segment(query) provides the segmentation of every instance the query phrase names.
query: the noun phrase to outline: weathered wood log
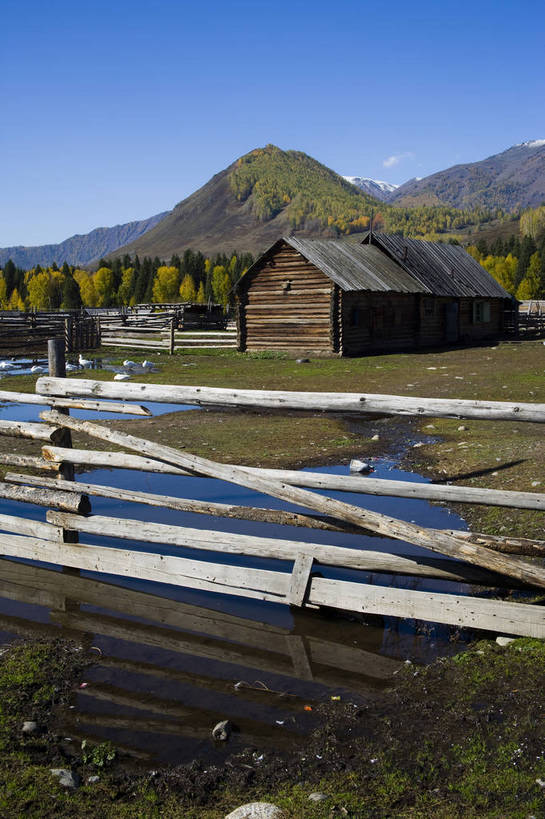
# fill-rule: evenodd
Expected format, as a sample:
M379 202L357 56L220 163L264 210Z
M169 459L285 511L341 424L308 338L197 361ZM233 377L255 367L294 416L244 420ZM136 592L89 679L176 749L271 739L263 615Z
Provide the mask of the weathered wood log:
M86 545L56 544L49 541L0 533L0 553L20 557L111 574L134 577L183 586L288 604L290 574L234 567L142 552L136 552ZM312 577L308 594L308 604L315 606L327 606L343 610L406 617L540 638L545 637L545 607L453 595L392 588Z
M152 412L142 405L85 399L57 398L49 396L45 397L32 393L23 393L0 390L0 401L10 401L10 402L45 406L70 408L94 411L102 411L116 413L150 416Z
M116 383L78 379L57 379L49 377L40 377L35 388L40 394L59 396L98 396L126 400L143 400L185 404L265 408L289 410L320 411L347 413L371 413L463 418L477 418L545 423L545 404L432 398L358 393L306 392L295 392L260 390L238 390L210 387L177 386L136 383Z
M56 480L41 476L13 473L8 473L3 477L7 483L27 484L61 489L67 491L80 491L86 494L117 499L132 502L216 516L326 530L380 537L377 533L325 516L288 512L282 510L266 509L225 504L126 490L103 485L80 482L76 484L60 480ZM545 557L545 541L507 536L499 536L455 530L444 530L453 536L476 543L506 554L541 557Z
M0 453L0 464L38 469L58 473L61 466L61 461L57 462L34 456L26 456L7 453Z
M60 444L65 434L62 428L50 426L46 424L7 420L0 420L0 436L16 437L51 442Z
M472 582L484 585L497 585L501 580L501 576L461 565L456 561L432 558L412 558L407 556L346 547L311 543L282 539L229 533L134 520L95 515L86 518L72 514L50 511L46 514L48 522L57 526L97 535L107 534L112 537L231 554L241 554L264 558L273 558L290 561L301 555L325 565L368 571L431 577L462 582Z
M225 465L133 436L111 430L103 426L63 416L53 411L41 413L42 419L48 422L83 432L93 437L133 449L177 466L244 486L287 501L380 533L393 538L411 542L417 545L455 557L530 584L545 587L545 569L521 558L502 555L445 533L402 521L279 482L249 474L240 467Z
M83 515L88 514L91 508L89 500L87 496L82 494L42 489L24 486L15 486L11 484L0 482L0 497L11 500L43 506L50 507L65 511Z
M238 467L251 475L285 482L293 486L384 496L414 498L435 501L468 503L540 510L545 510L545 494L418 482L378 479L366 476L336 475L295 470L269 469L242 466ZM183 475L192 473L157 461L153 464L150 459L119 452L110 453L92 450L65 450L49 446L41 449L45 458L56 462L64 460L81 465L114 467Z
M111 498L148 505L213 516L309 528L328 531L374 535L370 531L322 516L317 516L280 510L226 504L141 492L103 485L80 482L75 483L43 477L12 473L4 475L6 482L62 489L66 491L81 491L88 495Z

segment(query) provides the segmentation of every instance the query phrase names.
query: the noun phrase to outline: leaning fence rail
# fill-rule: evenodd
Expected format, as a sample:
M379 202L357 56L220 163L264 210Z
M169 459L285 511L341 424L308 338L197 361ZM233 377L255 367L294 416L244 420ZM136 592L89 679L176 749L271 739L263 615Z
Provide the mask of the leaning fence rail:
M391 587L368 582L368 574L399 575L478 584L487 587L545 587L545 567L520 555L544 555L545 543L528 539L491 537L483 534L430 529L311 491L336 490L535 509L545 510L544 494L405 482L350 476L328 476L286 470L254 469L210 460L67 415L71 406L126 412L131 400L308 410L332 412L434 415L545 422L545 404L465 401L362 394L292 393L136 384L108 384L96 381L50 377L37 380L35 401L52 407L41 413L42 423L28 434L42 446L41 457L6 453L0 459L1 463L33 468L46 475L6 474L6 482L0 485L0 497L39 504L46 508L45 521L31 521L15 515L0 515L0 551L5 555L112 574L301 607L322 607L414 618L532 636L545 636L545 609L526 603L507 602L466 595ZM124 518L89 514L91 496L112 497L124 502L162 506L217 517L232 518L389 538L412 543L429 550L421 557L344 546L302 542L287 534L283 538L245 535ZM237 506L73 482L51 477L67 465L98 465L213 478L243 486L299 507L299 511ZM55 445L62 431L86 435L129 452L87 450ZM149 547L146 551L66 542L82 532L90 539L105 533L120 540L137 540ZM359 581L322 577L317 569L327 566L361 572ZM221 561L224 554L267 559L267 568L240 566ZM152 544L171 547L176 554L157 554ZM21 435L21 427L7 426L1 434ZM271 570L270 560L284 562ZM98 398L116 399L113 405ZM149 411L138 404L140 413Z

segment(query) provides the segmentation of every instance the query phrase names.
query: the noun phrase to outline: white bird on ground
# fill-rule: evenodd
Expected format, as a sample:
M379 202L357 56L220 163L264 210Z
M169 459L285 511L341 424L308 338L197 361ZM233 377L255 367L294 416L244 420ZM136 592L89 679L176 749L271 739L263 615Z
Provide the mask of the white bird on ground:
M131 375L127 373L118 373L114 375L114 379L112 380L119 381L125 381L130 379Z
M123 366L128 367L138 367L139 365L137 363L130 360L126 360L123 362Z
M83 367L91 366L94 363L90 360L84 359L81 353L80 352L78 361L80 366Z
M0 364L0 369L5 370L12 369L16 365L12 362L8 361L1 361Z
M142 363L142 367L148 369L150 369L154 367L155 366L153 362L146 360L145 359Z
M80 370L79 369L79 366L69 363L67 363L65 368L67 372L76 371Z
M36 374L43 373L46 371L44 367L39 365L35 365L31 367L31 373Z

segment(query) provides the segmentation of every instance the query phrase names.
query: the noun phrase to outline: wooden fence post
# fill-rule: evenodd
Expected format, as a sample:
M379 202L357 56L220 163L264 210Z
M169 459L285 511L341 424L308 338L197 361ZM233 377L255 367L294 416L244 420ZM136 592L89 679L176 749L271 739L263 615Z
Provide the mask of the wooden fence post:
M48 362L49 374L62 378L66 377L65 353L64 348L64 339L57 338L48 340ZM67 463L61 466L60 477L66 480L74 480L74 465ZM66 430L67 436L65 437L63 445L68 448L72 448L72 442L70 430ZM60 409L60 412L65 415L69 415L69 409Z
M174 354L174 349L175 327L175 320L171 319L169 327L169 354L172 355Z

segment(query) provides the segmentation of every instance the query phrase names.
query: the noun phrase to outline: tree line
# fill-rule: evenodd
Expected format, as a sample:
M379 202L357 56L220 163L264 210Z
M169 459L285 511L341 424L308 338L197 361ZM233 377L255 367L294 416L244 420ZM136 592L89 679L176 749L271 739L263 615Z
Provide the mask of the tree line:
M510 294L520 300L537 299L545 299L545 205L535 209L531 209L522 214L520 221L521 236L512 236L505 240L498 238L489 243L481 239L476 244L466 248Z
M174 254L168 262L159 258L123 256L100 260L97 271L84 270L64 263L60 269L55 263L45 269L39 265L25 271L9 260L0 271L0 309L26 310L31 309L77 309L84 307L132 306L143 303L171 303L175 302L216 303L227 306L231 298L232 288L254 260L251 253L218 254L210 258L197 251L186 250L182 257Z

